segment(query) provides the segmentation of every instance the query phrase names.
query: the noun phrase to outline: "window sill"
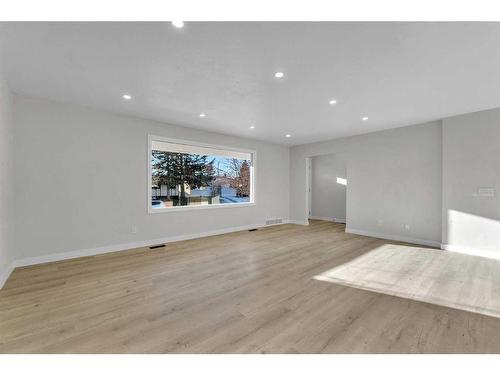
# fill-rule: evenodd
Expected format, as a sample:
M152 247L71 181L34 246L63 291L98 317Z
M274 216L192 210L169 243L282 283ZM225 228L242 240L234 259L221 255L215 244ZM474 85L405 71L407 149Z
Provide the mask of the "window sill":
M257 205L255 202L250 202L248 203L238 203L216 204L209 205L191 206L180 206L169 208L162 208L154 209L148 206L148 214L157 214L173 212L178 212L196 210L216 209L221 208L229 208L248 207Z

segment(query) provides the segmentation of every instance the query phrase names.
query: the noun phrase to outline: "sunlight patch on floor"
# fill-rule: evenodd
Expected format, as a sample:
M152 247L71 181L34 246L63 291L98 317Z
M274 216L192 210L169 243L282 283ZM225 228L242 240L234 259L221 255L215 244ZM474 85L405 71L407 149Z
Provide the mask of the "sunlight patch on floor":
M440 250L390 244L385 244L363 255L314 277L314 279L381 293L468 311L500 318L500 260L462 254Z

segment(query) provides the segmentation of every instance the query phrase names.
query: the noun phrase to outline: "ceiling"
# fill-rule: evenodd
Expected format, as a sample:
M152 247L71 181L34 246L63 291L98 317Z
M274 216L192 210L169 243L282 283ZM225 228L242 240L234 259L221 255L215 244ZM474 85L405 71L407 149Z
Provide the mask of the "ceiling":
M181 30L168 23L0 23L0 54L6 79L15 93L73 103L189 127L292 145L398 127L500 106L500 23L395 23L281 22L227 23L187 22ZM285 73L281 80L273 76L278 70ZM122 94L131 94L132 100L123 100ZM330 105L330 99L336 99L338 104Z

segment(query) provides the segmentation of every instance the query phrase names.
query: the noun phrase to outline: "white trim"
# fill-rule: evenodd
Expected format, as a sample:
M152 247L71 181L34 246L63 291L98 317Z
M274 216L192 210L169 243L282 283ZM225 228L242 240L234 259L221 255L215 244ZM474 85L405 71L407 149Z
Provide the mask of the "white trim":
M312 211L312 158L310 157L306 157L305 160L305 165L306 169L305 174L305 193L306 191L305 200L306 204L304 217L307 218L309 217Z
M301 225L305 225L305 226L309 225L309 221L307 220L304 221L300 220L289 220L288 223L292 224Z
M309 219L316 220L329 221L333 222L334 220L334 218L330 217L314 216L309 216Z
M224 149L233 151L237 152L248 153L255 153L255 150L251 149L240 148L222 145L218 145L209 143L205 143L196 141L192 141L183 139L173 138L149 134L148 140L154 141L152 140L163 142L175 143L192 146L197 146L215 149Z
M8 266L6 270L1 274L0 275L0 289L2 289L8 279L13 271L15 267L14 264L14 262L11 262Z
M315 216L310 216L309 218L314 220L318 220L329 221L337 223L341 223L345 224L346 223L346 219L341 219L329 217Z
M93 248L77 250L63 253L56 253L35 257L26 258L14 261L12 264L13 268L38 264L58 261L102 254L144 247L154 246L155 245L193 239L247 230L256 228L260 228L273 225L257 224L250 225L247 225L203 232L163 238L135 242L122 244L111 245ZM284 220L282 224L275 224L280 225L288 223L288 220Z
M435 247L440 248L440 242L436 241L421 239L414 238L397 235L373 232L351 228L346 228L345 231L347 233L356 234L365 236L378 238L391 240L396 241L406 242L421 245Z
M224 146L172 138L148 134L147 161L147 202L146 202L148 214L155 214L171 212L188 211L193 210L238 207L247 207L256 205L256 175L255 171L257 163L257 152L254 150ZM167 142L193 146L198 146L216 149L223 149L251 154L252 162L250 168L250 202L240 203L232 203L192 206L181 206L169 208L161 208L153 209L151 204L152 200L152 168L151 164L152 146L153 141Z
M500 259L500 253L498 253L494 251L483 250L471 248L466 248L461 246L448 244L441 244L441 249L452 252L454 252L468 255L477 256L493 259Z
M158 214L168 212L177 212L181 211L200 210L208 209L223 208L230 208L245 207L254 206L257 204L253 202L244 202L242 203L238 203L216 204L203 205L195 206L197 205L189 206L179 206L168 208L160 208L154 209L150 207L149 214Z

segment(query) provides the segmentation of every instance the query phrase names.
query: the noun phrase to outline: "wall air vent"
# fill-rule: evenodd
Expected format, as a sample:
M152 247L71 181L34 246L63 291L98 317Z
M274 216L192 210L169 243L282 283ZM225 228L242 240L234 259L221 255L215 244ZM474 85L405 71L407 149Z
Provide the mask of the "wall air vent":
M267 225L274 225L281 224L283 223L283 219L281 218L274 218L272 219L267 219L265 223Z

